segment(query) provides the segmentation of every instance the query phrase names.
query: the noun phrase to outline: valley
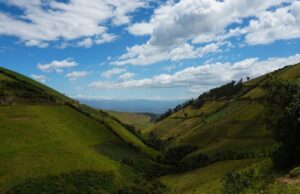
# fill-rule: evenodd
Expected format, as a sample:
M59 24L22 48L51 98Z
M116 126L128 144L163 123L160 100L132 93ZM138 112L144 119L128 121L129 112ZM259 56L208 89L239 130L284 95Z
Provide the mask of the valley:
M188 101L165 114L160 116L147 113L130 113L99 110L80 103L26 77L3 68L0 69L0 141L0 193L60 192L66 191L75 192L80 191L96 193L223 193L224 183L224 178L229 173L246 171L253 168L258 172L252 176L259 176L258 183L263 185L260 189L270 193L298 193L299 184L288 185L280 181L274 184L283 174L272 172L270 179L262 178L272 165L270 159L277 145L270 130L265 127L264 120L265 111L262 99L264 95L263 85L270 75L297 82L300 78L300 64L292 66L288 66L282 69L261 77L241 83L242 87L236 90L237 84L231 85L232 89L221 88L211 91L205 98L200 96L198 100ZM234 92L219 97L211 96L219 94L221 90ZM248 186L249 193L256 192L258 188Z

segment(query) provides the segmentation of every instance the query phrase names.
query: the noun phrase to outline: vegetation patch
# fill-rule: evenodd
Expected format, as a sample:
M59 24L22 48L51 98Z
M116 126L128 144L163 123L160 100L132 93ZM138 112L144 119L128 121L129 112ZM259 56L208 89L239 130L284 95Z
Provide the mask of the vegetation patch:
M222 193L225 194L230 194L251 193L266 193L268 190L268 185L274 181L276 176L272 168L272 163L269 161L265 161L260 163L259 163L240 171L236 171L230 172L225 175L222 180Z
M42 178L30 179L19 185L15 186L8 191L8 193L15 194L31 194L36 193L51 194L55 194L72 193L76 194L83 193L111 193L119 191L119 185L116 184L113 173L111 172L84 171L74 171L74 172L62 174L55 176L49 176Z

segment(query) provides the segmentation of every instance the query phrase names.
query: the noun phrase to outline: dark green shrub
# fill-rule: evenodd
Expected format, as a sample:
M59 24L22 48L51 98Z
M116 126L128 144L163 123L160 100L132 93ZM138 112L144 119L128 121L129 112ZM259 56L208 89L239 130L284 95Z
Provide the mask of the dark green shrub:
M114 183L114 177L113 173L109 172L85 171L76 171L69 173L62 174L55 176L50 176L28 180L23 183L12 188L7 192L10 194L31 194L35 193L52 194L57 194L70 193L79 194L111 192L116 192L119 186Z

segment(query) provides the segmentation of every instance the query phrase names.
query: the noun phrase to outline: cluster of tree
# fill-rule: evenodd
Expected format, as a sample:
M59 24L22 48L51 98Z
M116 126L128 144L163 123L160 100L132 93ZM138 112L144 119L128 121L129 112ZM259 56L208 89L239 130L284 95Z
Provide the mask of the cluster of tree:
M187 107L190 106L195 109L198 109L202 107L207 100L213 100L224 99L222 98L228 99L238 94L243 88L243 81L242 79L238 81L239 82L233 81L217 88L212 89L209 91L202 94L197 98L188 100L172 109L167 110L167 111L159 116L156 120L157 122L162 120L176 112L183 110ZM189 116L185 112L185 117Z
M264 83L265 95L265 106L266 110L265 119L265 123L268 129L272 131L274 139L278 142L279 147L278 148L273 155L273 163L277 169L288 169L300 164L300 85L297 83L291 81L285 80L275 77L271 77Z
M193 101L191 105L193 109L194 108L197 109L202 107L206 100L217 100L222 98L226 98L227 99L232 97L237 94L242 90L243 86L243 81L242 79L238 81L239 82L233 81L217 88L212 89L208 92L206 92L201 95L196 99Z
M151 147L157 150L163 150L166 144L164 141L159 138L152 132L149 135L149 136L147 140L147 144Z
M156 122L158 122L164 119L173 114L173 110L172 109L168 109L165 113L161 114L156 120Z
M225 175L222 180L222 193L225 194L230 194L251 193L269 193L268 190L268 186L274 179L275 178L274 173L272 173L271 165L267 162L262 162L264 163L257 165L259 166L251 166L251 167L241 171L236 171L230 172Z

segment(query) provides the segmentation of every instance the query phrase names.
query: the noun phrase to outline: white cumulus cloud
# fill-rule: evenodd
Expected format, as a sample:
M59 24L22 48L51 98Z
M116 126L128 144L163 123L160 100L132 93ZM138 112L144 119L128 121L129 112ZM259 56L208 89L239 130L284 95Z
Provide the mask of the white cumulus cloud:
M0 11L0 34L18 37L25 45L30 46L47 47L51 43L55 43L60 40L67 42L71 42L78 46L88 47L94 44L101 44L115 40L115 35L108 32L110 26L128 24L131 19L130 14L138 9L147 5L146 1L142 0L85 0L72 0L65 2L59 1L29 0L1 0L0 5L4 4L23 10L17 15L13 15L6 12ZM64 45L73 45L64 43Z
M70 80L73 81L79 78L82 78L88 75L88 72L84 71L73 71L67 74L66 73L66 77Z
M217 63L195 66L189 67L177 72L173 74L162 74L154 76L150 78L123 81L121 82L108 82L98 81L90 83L89 86L90 88L99 89L115 89L138 88L169 88L184 87L193 92L203 92L209 89L234 80L239 80L239 79L248 77L254 78L267 73L283 67L287 65L295 64L300 62L300 54L297 54L289 57L275 58L270 58L266 60L260 60L257 58L250 58L234 63Z
M112 69L111 69L101 73L101 76L108 79L116 75L118 75L122 73L126 72L126 69L120 68L114 68Z
M296 38L300 38L300 1L294 1L290 6L279 8L274 11L266 11L259 14L257 19L251 21L249 26L247 29L248 32L246 36L246 42L249 44L267 44L272 43L277 40L287 40Z
M222 43L235 36L246 36L246 43L250 44L267 43L282 39L290 39L294 37L299 37L299 23L298 19L299 15L298 0L272 0L268 1L254 0L227 0L223 1L215 0L181 0L177 1L168 1L156 9L149 20L135 23L128 27L128 31L133 34L139 36L143 35L150 38L145 43L127 48L126 53L121 56L114 64L119 65L123 65L127 64L138 65L153 64L161 61L170 60L175 61L184 59L199 58L219 50L221 45L229 47L231 45ZM250 20L250 26L244 26L249 24L243 21ZM261 40L259 40L259 36L262 36Z
M128 80L132 79L135 75L136 74L129 72L127 72L119 76L119 79L124 80Z
M63 72L63 69L68 68L74 67L78 65L72 58L70 58L63 60L59 61L55 60L50 63L44 64L38 64L37 66L41 71L48 72L53 72L53 71L57 73Z

